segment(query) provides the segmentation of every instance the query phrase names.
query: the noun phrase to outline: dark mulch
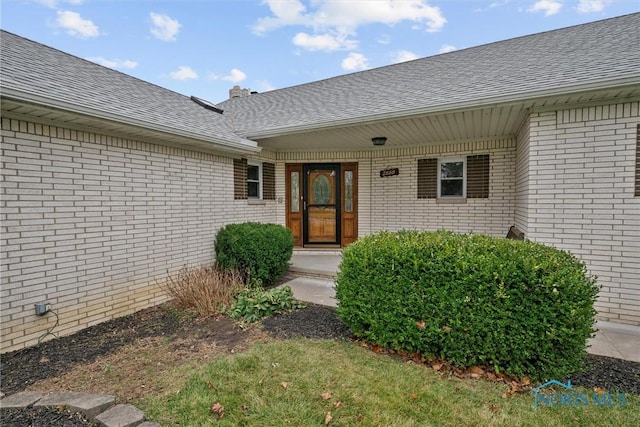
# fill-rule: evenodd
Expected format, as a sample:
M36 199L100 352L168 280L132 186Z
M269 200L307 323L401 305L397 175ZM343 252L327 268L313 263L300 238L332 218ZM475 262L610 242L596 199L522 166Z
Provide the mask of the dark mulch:
M0 422L2 426L7 427L98 427L103 425L96 421L90 421L80 414L68 410L63 408L52 408L38 407L27 410L15 408L3 408L0 413Z
M2 355L1 373L2 379L2 391L6 394L12 394L23 390L37 381L60 375L70 370L77 364L93 361L100 356L108 354L140 338L166 335L170 336L183 335L195 330L202 332L202 325L198 325L196 320L179 316L170 306L163 305L93 326L73 335L46 342L34 347ZM283 339L293 338L342 339L349 340L353 338L347 327L338 319L336 309L310 304L306 308L267 319L262 322L263 329L275 337ZM591 388L596 387L611 391L640 394L640 363L598 356L589 355L587 359L588 371L570 376L572 384ZM29 408L25 410L1 409L0 414L3 426L77 426L92 427L96 425L82 420L79 415L53 409Z

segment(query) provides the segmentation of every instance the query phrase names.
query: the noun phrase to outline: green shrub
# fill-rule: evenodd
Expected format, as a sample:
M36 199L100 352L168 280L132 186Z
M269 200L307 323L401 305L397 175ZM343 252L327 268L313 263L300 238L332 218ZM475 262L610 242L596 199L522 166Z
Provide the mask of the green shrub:
M239 224L231 224L224 227L218 232L215 242L216 263L222 268L238 270L246 275L246 281L258 280L267 285L273 283L287 271L292 254L294 241L291 231L282 225L246 222Z
M294 309L303 308L305 305L294 298L290 286L282 286L266 290L259 286L246 289L237 296L235 302L229 311L230 318L241 319L245 322L254 322L266 317Z
M595 278L587 275L585 265L567 252L527 241L518 241L479 235L464 235L447 232L404 232L385 232L363 238L344 249L337 281L338 314L355 335L383 347L414 352L441 358L461 367L480 365L492 366L496 371L518 376L527 374L534 379L560 378L581 369L586 351L586 340L592 335L595 312L593 306L598 290Z

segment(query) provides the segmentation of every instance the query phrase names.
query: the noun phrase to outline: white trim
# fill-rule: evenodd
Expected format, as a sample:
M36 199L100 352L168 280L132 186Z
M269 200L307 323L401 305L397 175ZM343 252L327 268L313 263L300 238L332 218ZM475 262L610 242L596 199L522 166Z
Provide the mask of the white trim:
M263 200L263 184L264 180L263 175L263 169L262 162L253 161L247 160L247 193L248 200L252 201ZM258 181L257 179L258 186L258 190L259 194L258 197L253 197L249 195L248 186L248 182L256 182L256 180L249 179L249 175L248 168L252 166L258 168Z
M151 122L133 119L129 117L90 108L55 99L44 97L40 95L4 87L2 89L2 98L38 105L43 107L61 110L72 113L79 114L95 118L137 127L176 136L198 140L214 144L220 148L231 152L240 153L255 153L259 152L263 149L258 146L256 142L246 138L238 137L238 141L232 141L228 139L204 135L199 133L177 130L174 127L166 126Z
M437 198L445 200L450 199L462 199L466 198L467 176L467 158L464 156L457 156L453 157L446 157L438 158L437 171ZM463 166L463 174L462 178L463 184L462 195L444 196L441 193L441 179L442 181L441 167L442 163L453 163L455 162L462 162ZM458 180L461 178L454 178Z
M256 140L312 131L316 131L355 125L365 125L383 121L388 121L426 115L453 113L467 110L512 105L521 105L525 108L530 108L535 101L554 96L570 95L599 90L632 87L640 84L640 77L635 76L616 79L605 79L588 83L569 85L548 89L544 89L479 99L474 99L458 102L389 112L365 116L354 117L320 123L315 123L293 126L285 126L267 130L247 131L243 136ZM562 104L555 105L558 110L564 109ZM620 101L612 98L612 103Z

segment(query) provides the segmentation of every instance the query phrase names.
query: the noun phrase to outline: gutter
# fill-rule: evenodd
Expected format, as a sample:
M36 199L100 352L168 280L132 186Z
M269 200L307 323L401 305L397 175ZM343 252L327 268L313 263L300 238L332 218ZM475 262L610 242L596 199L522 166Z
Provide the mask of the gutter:
M256 142L237 135L238 141L223 138L209 137L195 132L179 131L173 128L146 121L138 120L128 117L89 108L67 102L45 97L35 94L18 90L2 87L1 96L5 98L21 102L27 102L46 107L53 108L95 118L150 130L165 134L207 142L224 151L240 154L248 154L261 152L262 148L258 146Z
M612 89L635 85L640 89L640 76L611 80L604 80L593 82L559 87L555 88L487 98L479 100L471 100L405 110L401 110L366 116L362 116L320 123L283 127L258 132L247 131L246 136L252 139L261 139L311 131L325 130L333 128L355 125L364 125L382 121L388 121L396 119L403 119L414 116L449 113L472 109L501 106L550 97L604 89Z

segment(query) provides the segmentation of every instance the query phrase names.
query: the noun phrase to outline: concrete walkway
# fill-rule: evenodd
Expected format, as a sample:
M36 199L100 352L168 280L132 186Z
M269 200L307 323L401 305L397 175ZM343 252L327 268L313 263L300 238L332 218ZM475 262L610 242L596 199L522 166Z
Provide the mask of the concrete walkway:
M287 283L292 289L294 296L301 301L336 307L334 282L341 258L340 251L329 251L295 250L291 262L290 271L305 275ZM596 323L597 334L588 341L588 353L593 354L632 361L640 362L640 327L600 321Z

